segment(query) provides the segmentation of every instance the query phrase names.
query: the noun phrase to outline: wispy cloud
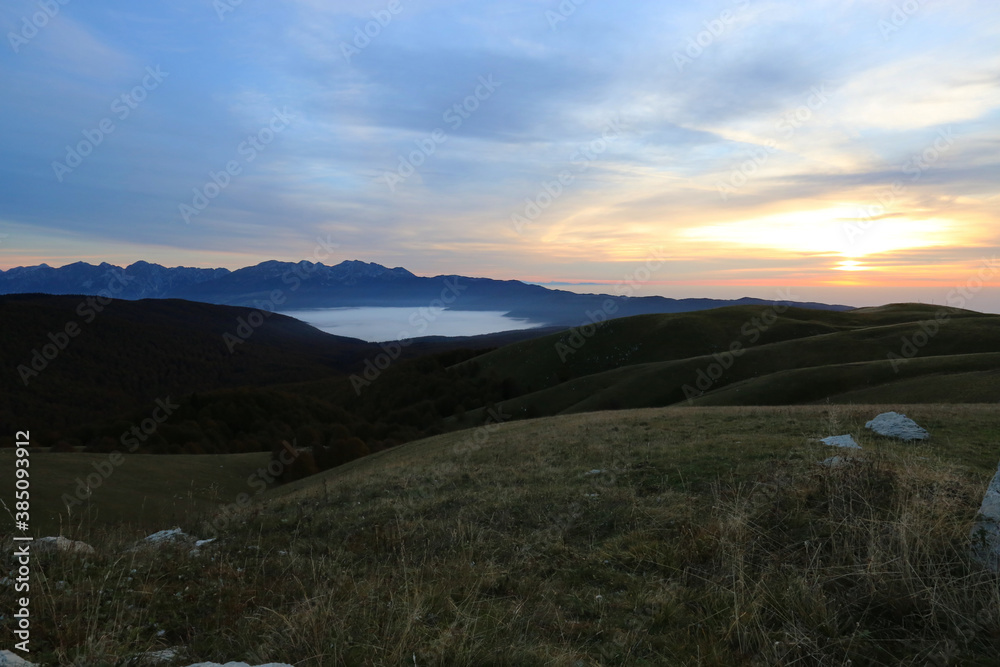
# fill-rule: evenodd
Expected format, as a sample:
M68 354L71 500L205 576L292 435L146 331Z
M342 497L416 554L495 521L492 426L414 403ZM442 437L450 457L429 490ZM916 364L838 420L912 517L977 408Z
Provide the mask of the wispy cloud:
M45 256L45 239L74 239L90 255L157 257L169 263L223 262L233 267L269 258L298 259L315 234L334 233L343 254L431 273L465 272L507 277L610 280L651 246L671 248L670 280L686 284L777 279L816 285L860 275L901 282L930 273L945 282L975 261L968 249L995 247L1000 159L1000 64L996 52L1000 16L987 0L919 4L919 10L894 17L893 3L871 0L795 3L775 0L645 1L615 5L588 1L561 15L558 2L527 0L499 5L458 0L240 3L221 20L209 2L151 2L123 11L117 2L69 2L29 44L0 58L0 81L9 103L0 108L5 150L0 162L0 216L16 231L0 248L0 264L9 266ZM52 163L101 120L151 65L171 74L63 183L53 178ZM177 212L279 108L293 108L297 118L187 226ZM572 183L518 234L509 221L564 171L572 174ZM447 136L397 188L387 188L383 177L438 128ZM473 94L481 76L503 84L454 125L446 114ZM579 155L614 117L625 128L612 144L582 163ZM912 160L925 154L944 130L956 139L913 179ZM15 30L36 4L17 0L0 11L4 31ZM865 235L849 242L842 234L844 219L867 221ZM52 240L53 262L72 253ZM887 203L884 191L903 184Z

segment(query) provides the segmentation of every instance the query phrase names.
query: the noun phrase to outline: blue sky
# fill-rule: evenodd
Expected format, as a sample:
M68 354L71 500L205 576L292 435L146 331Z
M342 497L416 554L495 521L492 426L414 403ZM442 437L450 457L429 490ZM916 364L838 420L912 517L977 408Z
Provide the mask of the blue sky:
M243 267L267 259L311 259L318 237L339 245L329 262L359 258L426 274L455 273L585 285L591 291L634 276L655 256L667 257L645 282L644 292L682 296L767 296L780 287L797 287L801 298L857 303L900 300L939 301L997 256L1000 128L1000 6L988 1L647 2L549 1L480 2L187 0L143 2L7 0L2 9L0 203L0 268L44 262L149 260L171 265ZM992 287L977 293L979 309L1000 309Z

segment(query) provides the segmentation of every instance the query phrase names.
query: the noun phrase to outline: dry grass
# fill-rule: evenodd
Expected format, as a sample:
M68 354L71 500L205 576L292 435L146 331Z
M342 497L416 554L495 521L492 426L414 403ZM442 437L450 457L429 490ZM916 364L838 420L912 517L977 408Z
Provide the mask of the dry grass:
M94 529L97 557L56 555L36 560L35 641L50 664L127 664L142 652L170 646L185 648L178 665L200 660L288 661L298 665L990 665L1000 648L1000 590L996 576L979 570L967 555L968 534L991 470L980 462L996 456L995 434L1000 422L994 408L921 406L908 411L936 434L930 445L896 445L870 437L860 427L873 408L671 409L592 414L506 424L474 441L469 433L450 434L375 455L286 488L234 518L217 543L195 556L181 548L128 552L136 536L122 529ZM810 438L852 431L866 449L847 465L830 469L815 462L834 453ZM193 518L185 528L204 537L203 523ZM10 608L9 588L0 588L0 607Z

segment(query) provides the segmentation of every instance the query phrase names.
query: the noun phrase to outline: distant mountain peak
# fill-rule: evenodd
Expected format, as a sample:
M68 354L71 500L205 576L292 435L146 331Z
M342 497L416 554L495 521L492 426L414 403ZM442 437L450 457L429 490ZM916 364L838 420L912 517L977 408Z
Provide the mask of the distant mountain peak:
M598 315L621 317L628 315L702 310L729 305L767 305L775 301L745 297L735 300L692 298L674 299L658 296L632 297L595 294L577 294L511 280L498 280L452 275L421 277L400 266L391 268L372 262L348 258L332 266L317 263L269 260L233 271L223 268L166 267L139 259L125 269L103 262L98 267L81 261L56 268L41 265L0 271L0 294L43 293L58 295L95 295L111 291L114 297L125 300L168 298L273 309L280 304L283 310L354 307L415 307L412 324L419 332L427 309L445 307L471 311L497 311L534 322L575 326ZM800 307L841 310L847 307L797 302ZM609 302L617 305L605 312Z
M213 280L229 273L229 269L208 269L181 267L168 268L140 260L124 268L105 262L95 265L80 260L54 269L44 263L37 266L13 268L5 272L0 270L0 294L30 293L67 294L91 295L105 293L110 290L117 299L167 298L194 285ZM130 279L119 279L120 275Z
M345 260L329 268L334 271L341 271L356 277L366 277L371 278L384 276L406 278L417 277L413 273L402 267L389 268L383 265L372 262L366 262L354 259L355 260Z

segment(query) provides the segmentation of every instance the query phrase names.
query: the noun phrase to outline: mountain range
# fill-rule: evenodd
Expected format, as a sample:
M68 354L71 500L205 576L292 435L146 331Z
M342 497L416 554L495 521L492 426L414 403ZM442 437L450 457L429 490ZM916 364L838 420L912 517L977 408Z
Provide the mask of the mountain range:
M641 314L690 312L730 305L757 305L775 303L822 310L850 310L849 306L750 298L727 300L700 298L673 299L668 297L585 294L556 290L515 280L500 280L452 275L420 277L401 267L392 268L351 259L332 266L307 262L283 262L271 260L237 270L163 266L141 260L123 268L104 262L97 266L81 261L57 268L43 264L0 271L0 294L43 293L57 295L100 295L117 299L174 298L224 305L264 308L280 311L308 308L356 307L365 306L421 307L442 303L455 310L507 312L511 317L526 319L534 323L557 326L572 326L587 322Z

